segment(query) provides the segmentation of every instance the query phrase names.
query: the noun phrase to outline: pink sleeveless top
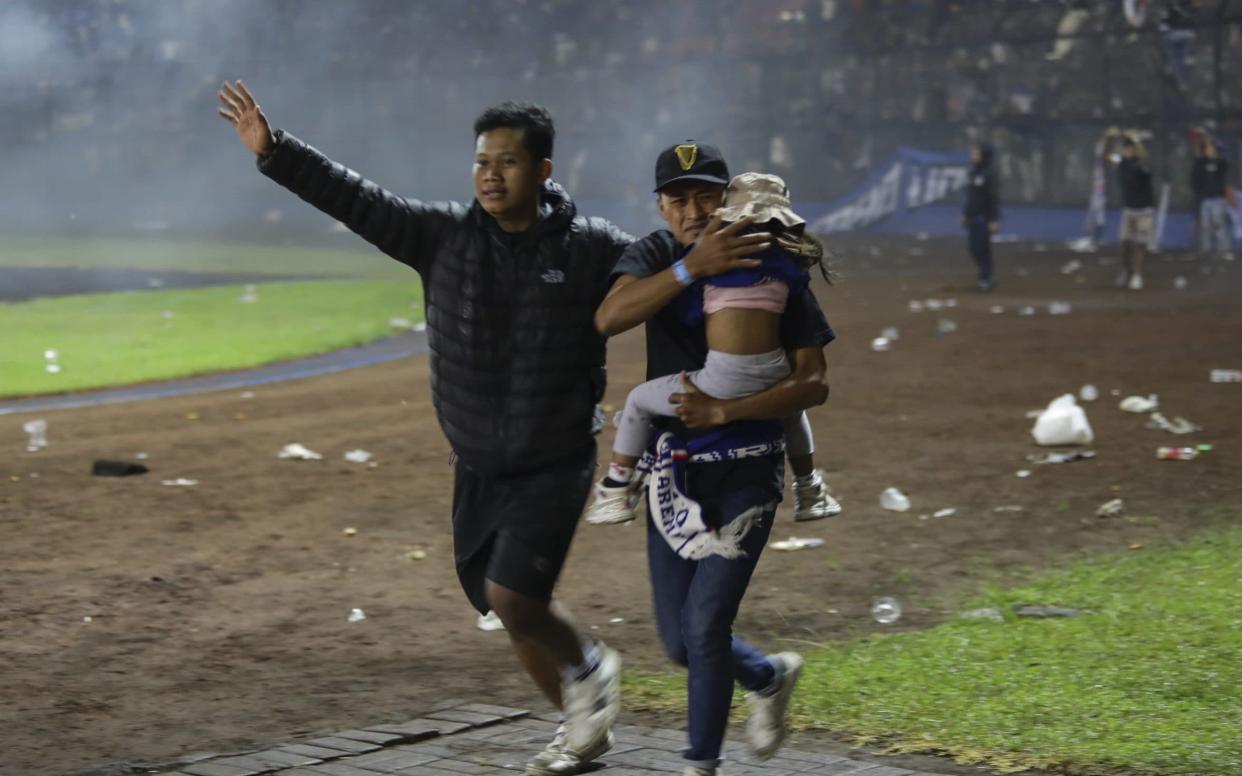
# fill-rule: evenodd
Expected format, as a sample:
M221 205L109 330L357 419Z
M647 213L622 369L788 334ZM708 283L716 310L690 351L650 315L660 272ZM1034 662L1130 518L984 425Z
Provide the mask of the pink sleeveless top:
M717 287L708 283L704 285L703 296L704 302L703 311L706 316L723 309L733 308L757 309L779 314L783 312L787 302L789 291L788 285L782 281L769 279L756 285L739 287Z

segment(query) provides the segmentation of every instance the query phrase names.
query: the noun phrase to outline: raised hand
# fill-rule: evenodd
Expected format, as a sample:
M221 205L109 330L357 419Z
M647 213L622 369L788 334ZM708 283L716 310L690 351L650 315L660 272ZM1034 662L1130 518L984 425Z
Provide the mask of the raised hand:
M238 80L235 88L225 81L218 94L222 107L217 108L217 112L235 127L239 136L248 149L257 155L265 155L275 147L276 140L267 120L257 103L242 81Z
M750 268L758 266L761 262L747 257L765 250L771 246L771 235L767 233L741 234L754 223L754 217L747 217L722 228L722 219L713 214L704 231L684 260L687 269L694 278L711 277L737 268Z

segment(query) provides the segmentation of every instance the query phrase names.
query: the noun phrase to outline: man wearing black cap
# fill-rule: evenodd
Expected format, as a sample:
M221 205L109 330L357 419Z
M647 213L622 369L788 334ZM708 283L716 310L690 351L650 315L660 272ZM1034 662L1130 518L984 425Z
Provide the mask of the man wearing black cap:
M648 554L657 624L669 658L689 669L687 776L710 776L718 767L735 680L746 689L752 710L747 731L751 747L759 757L771 757L784 740L786 712L802 660L793 652L768 656L732 635L732 624L767 537L783 488L783 458L779 446L750 457L741 440L753 441L756 434L781 439L781 419L825 401L828 394L823 348L834 336L810 290L790 295L781 324L783 345L793 353L794 373L768 391L725 402L702 394L689 384L671 399L679 405L678 418L668 420L669 428L686 439L688 447L710 440L720 460L689 464L685 490L719 531L737 519L757 520L740 542L744 555L730 559L719 555L688 561L673 551L652 521L648 519ZM770 234L749 232L750 218L725 227L713 213L721 206L730 175L722 154L712 146L689 141L666 149L656 161L656 189L659 211L669 226L630 245L614 269L612 289L595 315L596 328L609 337L646 322L647 380L702 368L707 352L704 326L687 327L668 304L695 280L760 263L747 257L770 247Z

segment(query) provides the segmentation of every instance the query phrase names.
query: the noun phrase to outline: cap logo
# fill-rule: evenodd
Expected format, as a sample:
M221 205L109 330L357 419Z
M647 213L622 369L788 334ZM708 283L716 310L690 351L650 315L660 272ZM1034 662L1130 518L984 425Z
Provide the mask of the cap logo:
M683 144L675 147L675 153L683 171L689 171L694 165L697 160L698 148L696 144Z

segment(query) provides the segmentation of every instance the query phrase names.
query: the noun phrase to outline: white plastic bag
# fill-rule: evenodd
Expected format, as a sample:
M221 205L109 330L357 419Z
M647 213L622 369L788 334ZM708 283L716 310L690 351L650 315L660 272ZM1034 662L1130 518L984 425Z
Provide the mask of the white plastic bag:
M1051 402L1039 416L1031 432L1036 444L1044 446L1090 444L1094 438L1093 432L1083 409L1079 406L1072 394L1064 394Z

